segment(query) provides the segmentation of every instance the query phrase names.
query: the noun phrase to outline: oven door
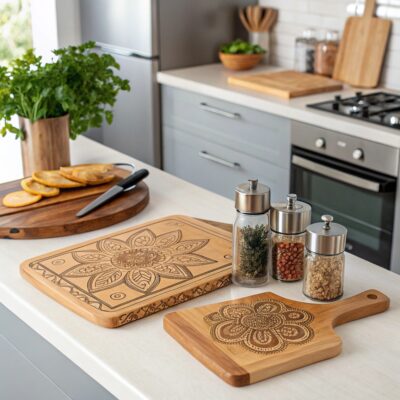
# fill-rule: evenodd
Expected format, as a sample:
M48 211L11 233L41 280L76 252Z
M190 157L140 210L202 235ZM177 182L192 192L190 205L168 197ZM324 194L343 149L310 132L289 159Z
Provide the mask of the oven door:
M354 254L381 266L389 269L393 230L396 183L395 178L377 173L328 157L293 146L292 151L291 178L291 191L297 194L299 199L308 203L312 206L312 222L318 222L322 214L330 214L334 216L335 221L347 227L348 231L346 250Z

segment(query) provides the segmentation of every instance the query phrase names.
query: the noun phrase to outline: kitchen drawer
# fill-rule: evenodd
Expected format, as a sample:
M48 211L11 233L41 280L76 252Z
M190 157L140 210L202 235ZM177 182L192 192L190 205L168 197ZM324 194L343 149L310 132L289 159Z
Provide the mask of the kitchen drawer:
M163 125L196 134L205 140L210 140L217 144L225 146L284 168L289 168L290 150L290 120L264 112L257 111L252 109L199 94L169 87L163 86L162 90L163 110Z
M273 201L285 199L289 189L289 170L258 159L224 146L201 139L195 135L165 125L163 129L164 135L164 168L167 172L229 198L234 199L234 189L238 184L246 181L250 178L258 178L260 182L265 183L270 187Z

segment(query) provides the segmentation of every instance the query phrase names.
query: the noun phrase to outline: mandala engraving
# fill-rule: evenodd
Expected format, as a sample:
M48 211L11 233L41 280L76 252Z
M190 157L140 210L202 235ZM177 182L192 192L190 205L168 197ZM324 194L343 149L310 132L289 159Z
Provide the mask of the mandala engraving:
M183 235L180 229L157 236L151 229L144 229L129 236L126 241L114 238L106 238L96 243L97 250L76 251L71 253L73 258L78 264L62 273L65 278L75 278L88 277L87 288L90 293L94 293L115 287L123 283L132 289L145 294L149 294L159 285L161 278L165 278L177 280L190 280L193 276L188 267L204 265L218 262L195 252L208 244L208 239L181 240Z
M205 283L194 288L171 297L163 301L159 301L126 314L122 314L119 319L119 324L123 325L137 320L143 318L171 307L211 292L217 289L227 286L231 284L231 280L230 276L226 276L214 281Z
M176 305L211 292L217 289L227 286L231 284L231 280L230 276L226 276L217 280L200 285L194 288L164 300L159 301L137 309L131 312L122 314L119 318L119 322L117 326L121 326L148 316ZM32 263L28 266L33 270L37 271L47 280L49 280L62 289L66 290L74 297L86 304L98 310L105 312L111 311L104 307L101 302L91 300L83 293L61 278L49 272L38 263Z
M309 342L314 336L314 330L309 326L314 317L312 314L304 310L292 308L280 301L273 299L265 299L249 304L232 304L221 307L218 312L214 312L204 317L204 320L211 326L210 333L213 339L221 343L231 345L238 344L251 351L263 354L270 354L283 351L290 345L300 345Z

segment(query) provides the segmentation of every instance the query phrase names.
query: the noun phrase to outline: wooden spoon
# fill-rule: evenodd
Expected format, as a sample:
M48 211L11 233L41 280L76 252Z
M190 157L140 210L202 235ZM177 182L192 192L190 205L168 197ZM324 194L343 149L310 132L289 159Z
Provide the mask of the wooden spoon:
M245 14L243 9L239 9L239 17L243 25L248 32L251 32L252 30L250 24L249 25L247 18L246 20Z
M252 26L252 11L251 6L248 6L245 8L245 12L246 18L251 28Z
M269 32L275 23L277 19L277 15L278 15L277 11L273 9L268 9L264 18L262 22L261 23L260 30L264 32Z
M251 6L247 6L246 9L246 14L247 20L250 26L251 30L251 31L255 31L254 21L253 16L253 7Z
M270 11L272 11L271 16L268 22L267 27L266 26L267 31L271 31L277 20L278 15L278 11L273 9Z
M270 11L269 9L265 9L264 15L261 21L260 26L260 30L264 32L267 25L268 19L270 15Z
M257 5L253 7L253 15L254 27L256 31L258 31L260 30L261 16L261 10L260 6Z

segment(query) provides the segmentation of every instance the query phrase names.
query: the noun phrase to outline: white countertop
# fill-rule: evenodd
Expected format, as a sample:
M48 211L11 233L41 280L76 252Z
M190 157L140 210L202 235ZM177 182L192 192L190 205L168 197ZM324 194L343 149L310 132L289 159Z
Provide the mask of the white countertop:
M339 94L343 97L352 97L356 89L345 86L343 90L339 91L301 97L288 100L231 85L227 81L228 76L235 75L245 75L277 70L282 68L260 66L251 71L236 72L225 69L220 63L196 67L158 72L157 79L159 83L209 96L255 109L321 127L395 147L400 148L400 130L381 126L361 121L357 121L347 117L334 115L326 112L305 107L309 104L316 103L333 99L335 94ZM377 88L372 90L363 90L364 93L382 90ZM392 91L385 88L384 91Z
M19 264L25 259L169 214L183 214L228 222L232 222L234 211L231 201L200 188L149 166L150 176L146 181L150 188L151 198L149 206L138 216L109 228L83 234L60 238L36 240L0 240L0 301L13 312L117 397L121 399L195 399L241 400L280 399L334 400L399 399L400 389L400 276L378 267L351 255L347 255L345 286L345 298L372 287L380 290L391 298L391 307L387 312L337 327L336 331L343 338L343 352L338 357L243 388L234 388L225 383L204 367L163 331L162 322L165 311L114 330L99 327L74 314L33 287L19 275ZM273 281L267 286L255 290L231 286L175 307L171 310L193 307L271 290L280 295L302 301L309 301L301 294L301 283L286 284ZM73 163L132 161L129 157L84 138L80 138L71 145ZM5 138L0 145L0 179L17 177L20 166L18 142ZM145 166L137 161L139 167Z

